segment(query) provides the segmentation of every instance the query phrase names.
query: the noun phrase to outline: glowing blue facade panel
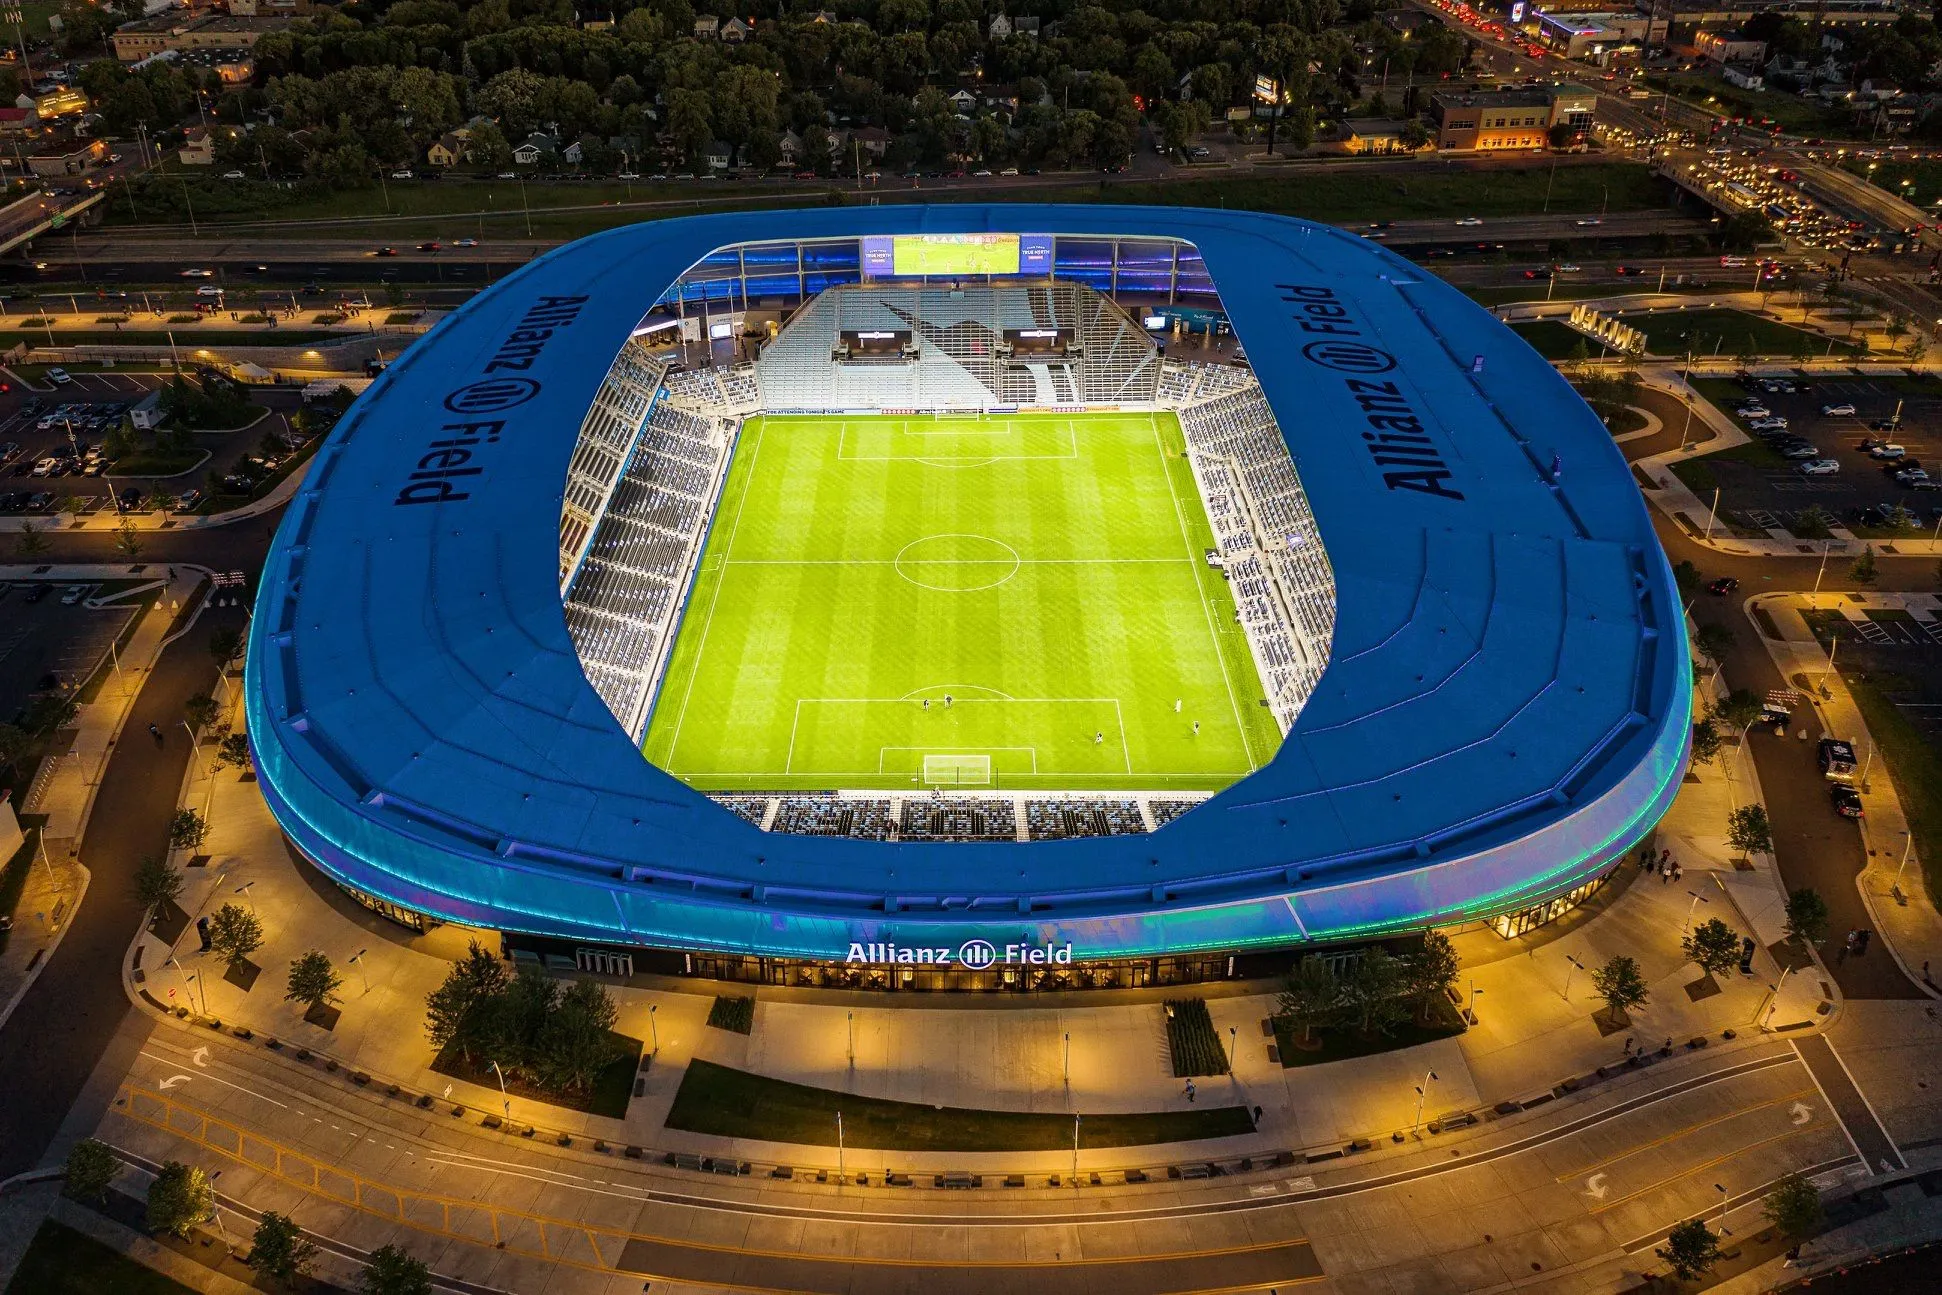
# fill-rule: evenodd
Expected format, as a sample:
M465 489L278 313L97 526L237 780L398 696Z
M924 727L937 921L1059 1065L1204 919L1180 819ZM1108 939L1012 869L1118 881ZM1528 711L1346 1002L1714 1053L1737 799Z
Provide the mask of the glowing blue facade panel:
M1083 958L1272 946L1351 937L1529 905L1602 871L1659 818L1680 783L1690 731L1689 662L1672 578L1628 469L1603 426L1547 364L1475 303L1381 247L1325 226L1246 213L1154 208L956 205L720 215L631 226L566 246L522 269L444 321L373 384L321 449L281 528L264 576L248 661L248 727L265 796L294 843L334 878L404 906L468 922L590 941L840 959L851 944L1071 943ZM863 237L980 232L1050 235L1060 277L1069 251L1119 242L1121 287L1207 306L1211 282L1280 422L1334 571L1338 599L1330 665L1273 762L1152 835L1022 843L873 843L762 832L644 761L586 679L560 609L558 550L562 494L579 426L614 357L650 302L740 298L738 261L705 288L676 283L722 248L760 245L746 272L789 292L856 280Z

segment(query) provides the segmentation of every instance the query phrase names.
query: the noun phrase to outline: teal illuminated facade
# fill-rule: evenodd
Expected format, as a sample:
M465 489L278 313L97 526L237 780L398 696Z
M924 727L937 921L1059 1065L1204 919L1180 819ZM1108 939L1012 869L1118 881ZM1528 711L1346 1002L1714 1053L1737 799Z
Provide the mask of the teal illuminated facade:
M321 449L278 534L259 597L248 661L247 715L262 791L292 842L330 877L405 908L468 923L589 943L842 961L853 945L1066 947L1082 960L1262 949L1364 937L1533 905L1603 872L1664 814L1683 776L1690 733L1690 665L1672 576L1626 465L1600 421L1528 346L1463 295L1378 246L1327 226L1245 213L1175 208L962 205L732 214L640 224L583 240L533 262L443 321L371 386ZM1144 235L1191 244L1193 282L1170 269L1176 299L1219 308L1245 346L1287 440L1335 574L1337 620L1327 669L1274 761L1156 833L1035 843L888 843L764 833L646 762L588 682L562 616L558 556L563 482L583 414L643 312L720 247L904 233L986 231L1051 235L1054 275L1098 283L1089 240Z

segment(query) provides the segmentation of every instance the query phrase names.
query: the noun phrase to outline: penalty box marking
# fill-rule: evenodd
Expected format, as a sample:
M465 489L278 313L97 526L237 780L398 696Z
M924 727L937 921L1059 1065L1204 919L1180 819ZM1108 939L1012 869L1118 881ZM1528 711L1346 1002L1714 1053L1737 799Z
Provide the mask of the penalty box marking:
M955 457L978 464L1002 461L1064 461L1080 459L1076 434L1069 420L1060 428L1064 433L1068 448L1067 452L1055 454L1010 454L981 450L960 456L939 455L932 451L922 455L904 454L861 454L848 452L847 436L852 424L846 421L840 422L836 459L840 461L863 462L917 462L932 463L939 458L947 461L940 466L950 466L949 459ZM912 432L905 430L902 434L926 436L970 435L997 436L1016 430L1009 424L1001 431L963 432L945 429L927 432Z
M969 697L953 699L953 705L996 704L1111 705L1115 712L1115 725L1122 750L1122 759L1126 773L1131 776L1133 772L1120 698L1047 698ZM841 705L864 705L891 704L903 706L921 705L921 699L899 698L800 698L794 704L789 744L785 757L784 776L793 775L793 759L802 708L806 705L836 704ZM943 753L958 749L927 744L919 746L882 746L879 751L879 774L883 772L884 752L899 750ZM1023 746L982 745L960 749L970 752L1013 750L1033 752L1033 774L1037 773L1036 747Z

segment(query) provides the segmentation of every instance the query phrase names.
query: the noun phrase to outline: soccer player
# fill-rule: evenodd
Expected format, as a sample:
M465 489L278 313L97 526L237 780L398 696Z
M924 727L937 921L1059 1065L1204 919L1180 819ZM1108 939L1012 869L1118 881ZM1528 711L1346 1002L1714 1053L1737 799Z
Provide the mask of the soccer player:
M945 708L950 708L952 704L952 695L946 694L943 699Z
M1095 732L1095 745L1099 745L1103 744L1103 732Z
M929 705L929 699L925 697L922 701L922 708L924 711L928 711Z
M1196 720L1192 725L1192 731L1195 736L1198 736L1200 729L1200 722Z
M1176 714L1180 713L1182 709L1182 699L1177 698L1173 705L1173 709Z

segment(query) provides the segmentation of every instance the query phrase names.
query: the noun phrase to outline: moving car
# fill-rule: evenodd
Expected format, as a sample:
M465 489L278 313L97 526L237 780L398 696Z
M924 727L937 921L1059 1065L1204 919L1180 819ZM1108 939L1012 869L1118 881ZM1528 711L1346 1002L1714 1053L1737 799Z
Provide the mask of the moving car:
M1711 582L1707 587L1709 593L1719 596L1724 596L1730 594L1739 588L1740 583L1737 578L1729 577L1721 577Z
M1471 217L1465 217L1457 219L1454 223L1458 226L1467 227L1480 226L1484 223L1481 218Z

